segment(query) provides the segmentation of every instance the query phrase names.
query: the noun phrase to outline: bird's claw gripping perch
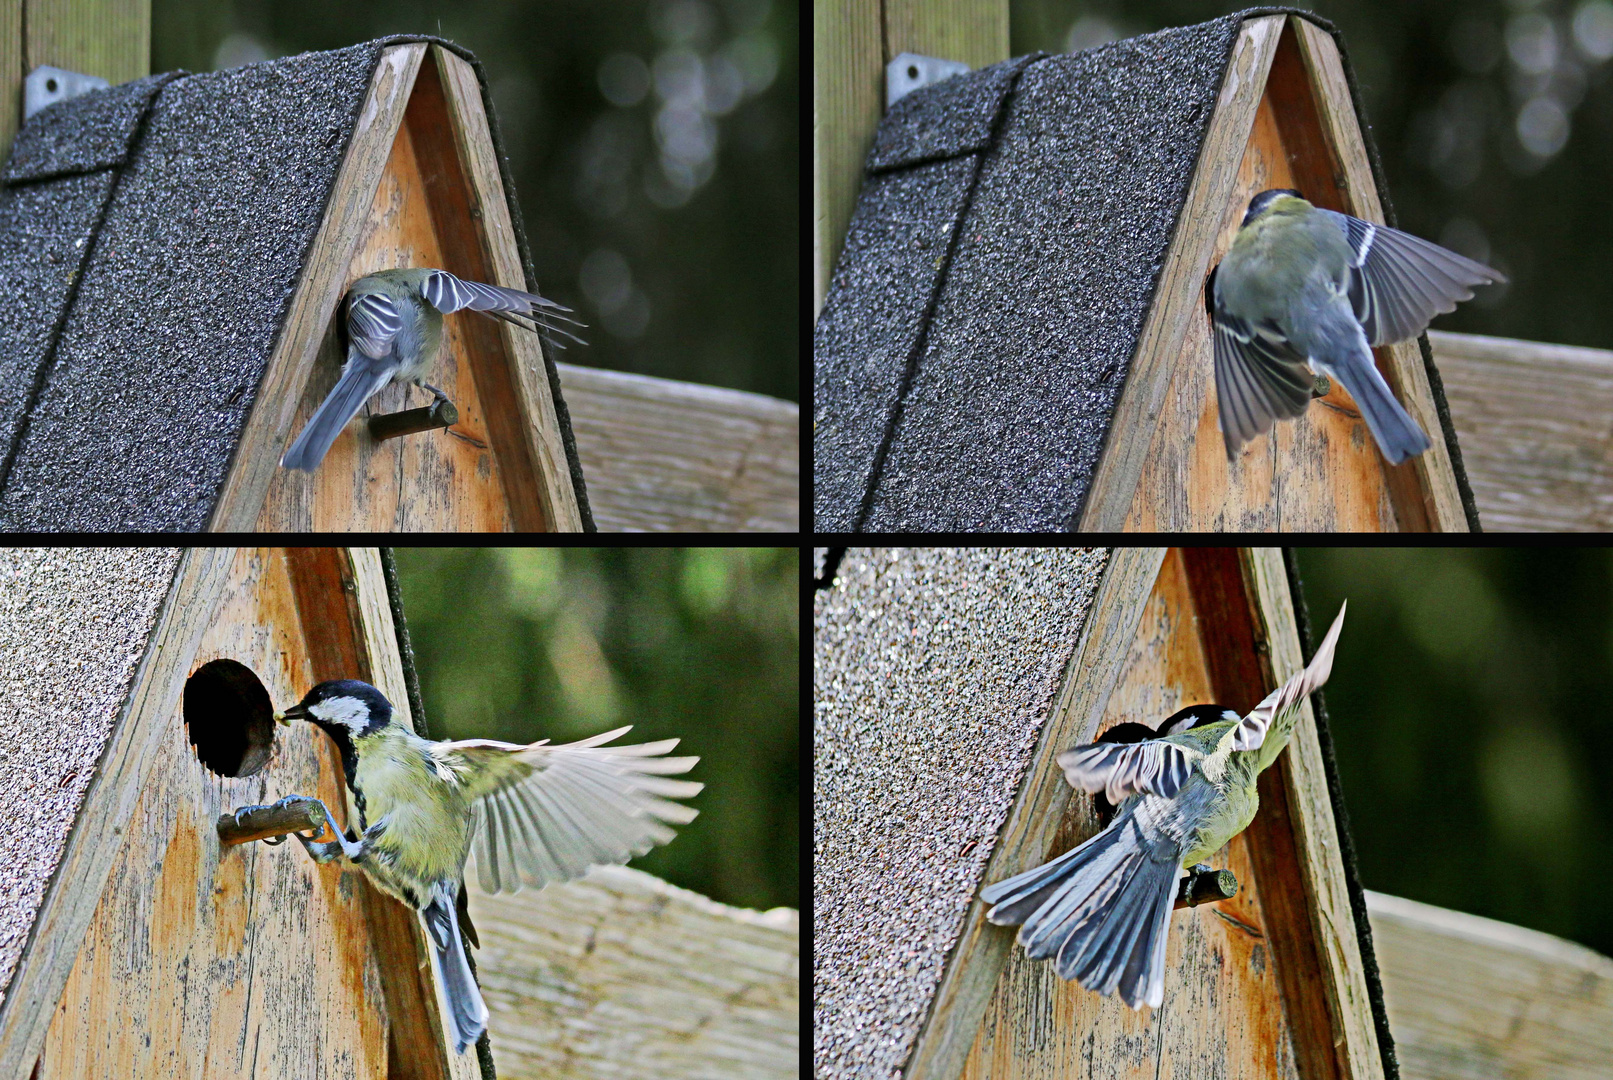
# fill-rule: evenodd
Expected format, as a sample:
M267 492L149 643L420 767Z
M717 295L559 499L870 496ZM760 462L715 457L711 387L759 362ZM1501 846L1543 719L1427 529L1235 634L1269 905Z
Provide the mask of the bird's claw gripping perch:
M270 805L256 805L239 807L232 812L220 815L216 827L222 845L230 846L261 840L272 845L283 843L287 835L309 831L314 837L321 833L330 817L329 811L319 799L292 794Z

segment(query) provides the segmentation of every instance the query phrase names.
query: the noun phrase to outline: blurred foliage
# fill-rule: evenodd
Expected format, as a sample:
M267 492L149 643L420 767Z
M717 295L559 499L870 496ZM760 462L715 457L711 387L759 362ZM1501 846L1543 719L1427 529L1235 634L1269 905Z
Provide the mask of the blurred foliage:
M1363 883L1370 888L1551 932L1613 955L1613 866L1604 856L1613 844L1613 788L1604 780L1613 747L1613 568L1606 551L1582 550L1301 550L1299 562L1314 633L1321 633L1347 596L1349 611L1325 698Z
M485 0L331 3L320 0L152 0L152 70L208 70L306 51L340 48L393 33L438 35L470 48L484 65L542 291L581 312L589 345L560 354L568 362L754 391L792 400L798 399L799 235L797 10L794 0Z
M701 757L690 777L707 785L691 802L701 815L670 844L634 861L633 865L723 902L755 908L799 907L798 840L799 697L798 556L796 549L397 549L395 554L431 737L573 741L620 725L634 725L624 743L680 737L678 752Z
M1613 175L1613 0L1319 0L1306 6L1339 26L1362 94L1400 227L1498 267L1512 277L1511 285L1480 289L1476 299L1435 320L1438 328L1604 348L1613 347L1613 312L1605 268L1613 251L1613 222L1600 199ZM1039 49L1059 53L1149 31L1199 22L1252 6L1243 0L1010 0L1012 50L1016 55Z

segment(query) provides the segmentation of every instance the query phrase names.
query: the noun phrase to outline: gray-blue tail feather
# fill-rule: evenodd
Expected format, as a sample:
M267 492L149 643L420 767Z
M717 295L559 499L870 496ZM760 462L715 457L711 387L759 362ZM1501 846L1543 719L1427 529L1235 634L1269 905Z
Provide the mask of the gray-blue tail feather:
M438 981L444 989L457 1052L462 1053L477 1041L486 1026L488 1013L469 966L462 941L453 894L446 898L439 889L430 904L421 911L433 948L434 967Z
M1031 959L1054 958L1059 977L1078 980L1086 988L1107 995L1116 990L1133 1009L1162 1002L1164 965L1169 923L1180 872L1180 851L1145 842L1128 806L1106 830L1052 862L981 890L982 900L994 906L986 913L989 921L1000 924L1022 924L1018 939Z
M1363 355L1352 354L1345 362L1329 365L1331 372L1339 378L1358 406L1367 425L1385 458L1392 464L1398 465L1409 457L1423 452L1431 446L1428 437L1395 398L1374 364L1362 341L1361 347Z
M281 460L282 467L312 471L318 466L338 435L369 398L383 387L392 377L397 368L396 360L372 360L353 349L338 382Z

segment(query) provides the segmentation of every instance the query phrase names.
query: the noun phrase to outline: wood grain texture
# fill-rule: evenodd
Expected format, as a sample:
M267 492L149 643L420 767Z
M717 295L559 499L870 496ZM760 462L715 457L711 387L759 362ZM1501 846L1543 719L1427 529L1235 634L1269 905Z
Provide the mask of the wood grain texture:
M982 881L998 881L1044 861L1051 848L1070 793L1054 760L1057 751L1094 736L1105 711L1106 703L1128 657L1165 553L1162 549L1116 548L1111 553L1068 667L1059 698L1049 716ZM1012 933L985 923L983 905L977 898L971 905L955 949L938 986L930 1012L904 1073L905 1080L950 1080L962 1071L1012 945Z
M561 364L559 368L595 521L600 531L799 531L799 409L796 404L749 393L619 372Z
M9 157L10 149L21 122L24 70L24 53L22 37L22 15L25 0L0 0L0 148L4 148L4 156Z
M863 165L883 110L883 28L878 0L828 0L814 5L813 239L814 243L814 314L821 310L832 269L840 251L860 191Z
M1235 199L1234 187L1286 16L1268 16L1245 21L1239 32L1192 180L1164 259L1160 279L1111 420L1109 434L1086 497L1079 527L1087 531L1113 531L1133 526L1127 514L1136 499L1151 507L1160 505L1173 488L1164 486L1159 466L1150 467L1151 447L1166 435L1170 397L1180 398L1184 388L1173 387L1172 370L1198 366L1199 351L1188 351L1191 363L1181 364L1185 340L1202 317L1202 286L1215 245L1228 207ZM1187 476L1174 476L1175 489L1187 490Z
M860 191L864 161L885 107L884 64L904 51L965 62L975 70L1009 57L1009 8L1006 0L829 0L814 7L814 130L813 135L814 313L821 309L834 263L842 245Z
M1143 531L1419 530L1429 527L1425 500L1414 464L1391 467L1384 462L1347 392L1335 381L1332 390L1296 420L1278 422L1268 434L1246 445L1229 464L1219 424L1209 320L1202 304L1208 267L1218 264L1238 232L1249 198L1268 187L1295 187L1329 209L1352 210L1347 188L1337 186L1346 174L1336 150L1338 136L1324 124L1316 90L1300 46L1305 20L1267 16L1281 24L1253 122L1236 152L1223 142L1217 152L1242 156L1232 189L1207 217L1217 220L1213 252L1192 283L1195 304L1174 370L1124 528Z
M1418 342L1414 340L1374 350L1378 365L1399 400L1432 440L1432 448L1398 467L1385 469L1392 474L1403 470L1415 475L1415 486L1406 475L1397 484L1402 500L1400 515L1409 521L1413 514L1408 504L1413 496L1421 496L1424 521L1413 527L1442 532L1465 532L1468 528L1453 470ZM1331 36L1307 20L1291 17L1291 28L1311 86L1313 101L1336 168L1343 181L1344 210L1355 216L1381 224L1385 219L1338 49Z
M1428 336L1438 362L1474 496L1485 528L1494 531L1613 531L1613 351L1430 331Z
M209 525L210 531L242 532L295 527L296 518L269 498L281 454L300 428L294 426L320 351L331 334L337 306L348 285L351 258L368 223L378 185L388 162L426 46L413 44L385 49L373 75L368 97L348 143L320 229L311 245L293 299L263 377L256 402L244 426Z
M104 78L114 85L145 76L149 70L151 14L150 0L21 0L25 6L24 75L43 64Z
M102 752L100 762L34 922L33 937L8 986L0 1019L0 1076L25 1076L45 1044L52 1011L68 982L80 942L84 939L115 861L119 840L132 820L144 785L178 705L181 684L223 589L231 562L227 551L191 550L182 555L155 630L150 634L129 698Z
M1211 860L1213 866L1232 868L1241 885L1234 899L1173 913L1167 956L1165 1001L1159 1009L1132 1010L1116 998L1105 998L1056 977L1048 963L1027 961L1018 946L1001 978L963 1074L969 1080L1013 1078L1100 1077L1104 1080L1219 1077L1296 1078L1300 1076L1275 955L1266 932L1272 918L1265 906L1264 881L1252 861L1248 833L1236 837ZM1164 558L1121 674L1104 711L1100 731L1126 720L1154 725L1186 705L1219 700L1213 655L1219 631L1214 602L1200 609L1193 583L1204 578L1178 548ZM1099 830L1089 797L1072 798L1049 857L1079 844Z
M1274 766L1262 775L1261 793L1263 801L1280 780L1309 918L1309 929L1319 965L1319 978L1306 991L1323 996L1331 1023L1331 1042L1336 1055L1336 1075L1343 1080L1382 1080L1383 1068L1341 856L1334 814L1311 703L1307 697L1289 744ZM1270 664L1267 686L1277 686L1305 667L1283 556L1279 548L1244 549L1242 572L1248 588L1250 617L1254 620L1256 640L1266 646L1257 653ZM1297 919L1285 919L1286 926L1304 925Z
M1376 953L1403 1080L1490 1080L1496 1076L1537 1080L1602 1080L1613 1061L1613 960L1573 943L1533 930L1370 891L1366 894Z
M799 1075L799 941L797 912L788 908L762 913L722 905L627 867L605 867L567 885L498 896L470 889L470 911L482 939L478 971L490 1013L491 1041L498 1074L503 1080L563 1076L576 1080L694 1080L765 1080Z
M496 446L505 446L506 479L515 527L523 531L581 531L581 521L538 336L496 320L490 324L503 345L503 359L490 349L472 354L490 406L489 429ZM464 202L464 210L477 228L439 228L447 257L468 267L479 257L483 268L480 280L523 290L527 287L482 98L480 84L470 64L439 46L431 47L444 97L450 133L463 171L461 178L429 176L440 223ZM440 161L451 161L444 144Z

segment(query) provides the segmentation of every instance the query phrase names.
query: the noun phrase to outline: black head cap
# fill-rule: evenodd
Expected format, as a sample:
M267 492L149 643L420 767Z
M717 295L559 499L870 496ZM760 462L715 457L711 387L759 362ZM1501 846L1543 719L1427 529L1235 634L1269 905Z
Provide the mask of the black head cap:
M313 687L298 704L281 715L282 720L303 719L331 731L338 728L348 735L364 734L378 730L391 722L393 711L391 703L373 685L357 680L333 680L320 683Z
M1239 721L1243 717L1234 710L1222 705L1210 704L1201 704L1182 709L1168 718L1160 726L1158 736L1178 734L1203 725L1225 721Z
M1246 227L1256 218L1268 208L1273 201L1280 197L1289 196L1303 199L1303 195L1299 191L1292 189L1268 189L1258 193L1251 199L1242 222L1242 226Z

